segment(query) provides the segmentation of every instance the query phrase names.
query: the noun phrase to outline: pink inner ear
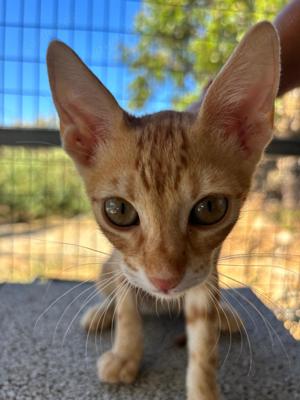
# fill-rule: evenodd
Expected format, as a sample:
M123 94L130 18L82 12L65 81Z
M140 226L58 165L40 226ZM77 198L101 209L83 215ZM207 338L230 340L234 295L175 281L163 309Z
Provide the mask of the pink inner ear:
M258 147L260 143L267 143L269 136L269 131L266 122L270 123L269 129L272 125L272 121L268 119L273 110L272 105L272 101L270 98L270 94L256 85L252 90L247 93L247 96L244 101L242 99L239 103L233 110L228 112L228 117L226 118L225 129L226 135L236 135L239 144L246 156L250 156L256 149L253 145L253 136L257 136L256 140ZM271 112L266 112L271 106Z
M65 131L63 135L63 144L66 151L79 162L84 165L90 165L94 156L97 145L97 141L95 137L91 135L83 135L78 129L75 125L68 127Z
M225 133L227 136L234 135L237 137L239 146L246 154L246 155L250 155L251 154L251 150L248 145L248 137L252 128L249 125L247 116L239 115L236 112L236 115L231 117L230 122L226 123Z
M84 110L74 102L63 107L61 106L63 113L62 134L64 147L67 152L79 162L84 165L90 165L92 162L98 145L105 142L107 134L107 128L104 119Z

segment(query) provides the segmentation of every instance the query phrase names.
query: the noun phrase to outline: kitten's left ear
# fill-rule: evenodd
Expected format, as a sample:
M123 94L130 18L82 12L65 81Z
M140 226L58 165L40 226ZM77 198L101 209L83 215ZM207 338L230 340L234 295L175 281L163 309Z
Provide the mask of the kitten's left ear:
M66 151L73 159L77 165L83 165L88 166L92 164L95 155L98 150L105 147L105 143L112 139L121 129L124 118L124 113L113 96L86 66L72 49L63 43L58 41L53 41L48 48L47 56L47 60L49 79L54 102L60 118L60 128L63 147Z
M238 145L243 153L242 157L251 158L257 163L264 148L272 138L273 114L274 101L278 90L280 74L280 51L278 34L271 23L264 21L253 27L245 36L209 88L205 97L197 119L197 123L201 122L202 127L213 135L221 135L224 143L224 138Z

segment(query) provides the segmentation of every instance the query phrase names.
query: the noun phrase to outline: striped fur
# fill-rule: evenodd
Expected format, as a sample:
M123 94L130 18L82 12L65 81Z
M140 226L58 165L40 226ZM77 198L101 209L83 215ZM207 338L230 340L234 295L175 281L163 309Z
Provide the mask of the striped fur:
M73 51L62 43L54 42L50 45L47 58L50 83L54 100L60 119L62 141L65 149L72 158L84 182L98 225L116 249L103 269L103 273L99 280L99 288L104 288L109 296L116 292L115 300L89 310L82 321L86 330L95 332L111 325L114 314L116 321L115 341L112 350L102 355L98 363L99 380L112 383L131 383L138 373L143 350L142 324L137 299L137 292L147 293L153 298L162 297L168 300L178 299L181 305L184 301L188 339L187 400L217 400L219 396L216 380L217 362L217 344L220 328L239 329L239 321L233 310L220 308L217 272L217 261L222 244L236 222L249 190L255 168L272 134L273 106L279 79L279 44L276 32L270 23L264 22L250 30L219 74L207 89L202 101L185 112L166 111L143 117L133 117L122 110L112 95L87 68ZM189 216L194 204L209 195L221 195L227 197L229 206L226 215L212 226L196 226L190 223ZM118 228L105 217L104 204L108 197L121 197L134 206L139 216L139 224L128 228ZM169 290L162 290L167 281Z

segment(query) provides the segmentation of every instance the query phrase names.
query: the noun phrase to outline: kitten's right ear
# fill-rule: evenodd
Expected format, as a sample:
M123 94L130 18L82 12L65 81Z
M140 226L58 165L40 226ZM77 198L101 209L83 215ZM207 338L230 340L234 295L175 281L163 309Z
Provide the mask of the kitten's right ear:
M50 85L54 102L60 118L60 127L63 146L75 161L83 165L90 165L97 149L106 143L106 141L120 129L124 117L124 113L112 95L83 63L76 53L63 43L58 41L53 41L49 46L47 54L47 62Z
M242 160L248 159L253 163L257 163L265 147L272 137L272 130L274 103L278 89L280 74L280 54L279 37L274 27L271 23L264 21L256 25L247 33L208 89L198 115L197 125L201 121L204 131L211 134L215 141L220 143L223 149L226 142L235 147Z

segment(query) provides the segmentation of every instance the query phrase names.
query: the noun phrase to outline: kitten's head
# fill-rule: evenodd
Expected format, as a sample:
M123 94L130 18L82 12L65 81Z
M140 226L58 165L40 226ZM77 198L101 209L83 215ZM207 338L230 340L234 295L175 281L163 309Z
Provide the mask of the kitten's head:
M220 246L236 222L242 205L249 190L253 173L265 147L270 140L272 133L273 108L279 81L279 45L277 33L270 23L264 22L257 25L248 32L209 88L198 114L183 112L166 111L138 118L131 116L121 109L112 95L88 69L71 49L59 42L52 42L48 51L48 70L53 97L60 119L63 146L73 159L84 181L98 224L111 242L123 255L122 270L130 282L153 294L168 297L180 295L189 288L207 280L213 273Z

